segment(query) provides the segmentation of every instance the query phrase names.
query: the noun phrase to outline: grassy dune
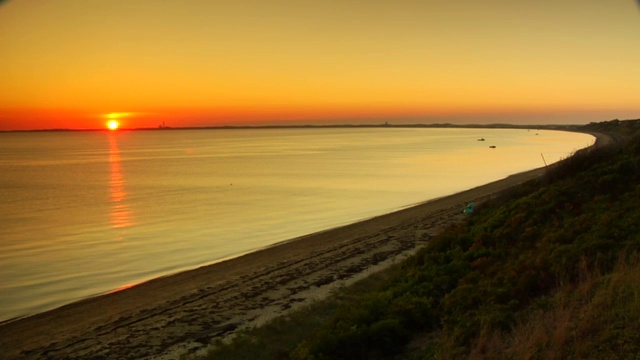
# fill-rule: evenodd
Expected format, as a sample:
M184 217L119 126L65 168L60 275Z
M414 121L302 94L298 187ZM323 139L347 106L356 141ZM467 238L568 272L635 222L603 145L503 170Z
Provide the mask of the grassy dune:
M502 359L640 358L640 136L640 120L614 121L586 125L582 130L610 134L614 141L607 146L579 153L550 169L543 178L523 184L480 206L465 222L451 228L407 261L337 293L332 298L239 336L229 344L216 344L207 358L216 359L431 359L487 358Z

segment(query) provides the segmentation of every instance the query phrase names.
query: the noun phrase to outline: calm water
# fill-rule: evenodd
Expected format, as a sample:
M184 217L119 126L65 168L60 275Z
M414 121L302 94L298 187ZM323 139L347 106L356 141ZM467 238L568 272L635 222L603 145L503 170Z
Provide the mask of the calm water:
M542 153L549 164L593 143L592 136L564 132L525 130L364 128L358 129L289 129L84 132L0 133L0 321L44 311L76 300L249 252L281 241L391 211L412 204L477 186L521 171L543 166Z

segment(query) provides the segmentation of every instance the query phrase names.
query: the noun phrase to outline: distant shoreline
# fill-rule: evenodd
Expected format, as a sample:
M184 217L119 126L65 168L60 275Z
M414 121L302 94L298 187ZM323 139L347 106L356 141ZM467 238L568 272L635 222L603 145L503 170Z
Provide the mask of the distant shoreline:
M42 132L117 132L140 131L159 131L182 130L223 130L280 129L311 129L342 128L435 128L444 129L448 128L461 129L529 129L552 130L579 132L584 125L573 125L551 124L541 125L529 124L525 125L509 124L453 124L447 123L425 124L385 124L364 124L360 125L356 124L318 125L269 125L247 126L235 126L231 125L223 126L177 127L166 126L152 127L128 128L121 128L117 130L101 129L69 129L65 128L43 129L11 130L0 130L0 133L19 133Z

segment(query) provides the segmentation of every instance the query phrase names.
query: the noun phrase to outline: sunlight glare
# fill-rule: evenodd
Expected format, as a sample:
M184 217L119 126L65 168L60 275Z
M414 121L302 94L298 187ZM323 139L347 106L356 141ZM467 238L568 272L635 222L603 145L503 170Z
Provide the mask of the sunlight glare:
M119 125L119 122L116 120L109 120L107 123L107 128L110 130L114 130L118 129Z

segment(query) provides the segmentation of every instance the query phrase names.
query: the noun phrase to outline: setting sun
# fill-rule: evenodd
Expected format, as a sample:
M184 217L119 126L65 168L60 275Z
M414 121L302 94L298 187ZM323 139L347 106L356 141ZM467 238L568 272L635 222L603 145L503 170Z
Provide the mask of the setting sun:
M118 129L119 125L119 122L116 120L109 120L107 123L107 128L110 130L114 130Z

